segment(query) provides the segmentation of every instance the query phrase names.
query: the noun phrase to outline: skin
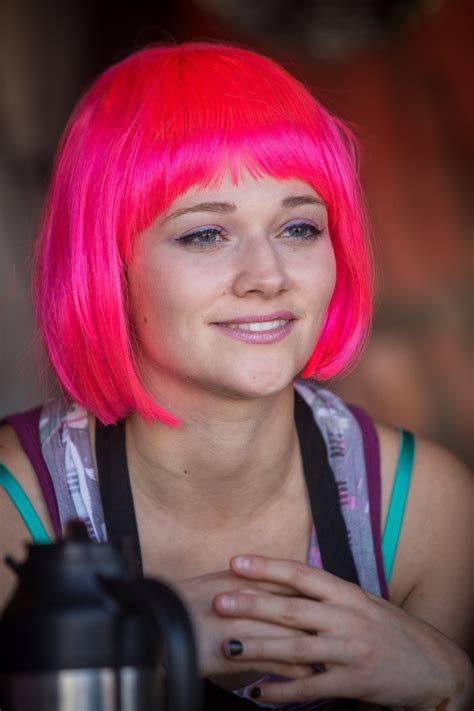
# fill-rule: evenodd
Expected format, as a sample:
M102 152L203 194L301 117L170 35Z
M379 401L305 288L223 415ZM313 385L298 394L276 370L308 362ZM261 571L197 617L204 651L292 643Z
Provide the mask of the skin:
M306 566L311 517L293 416L293 378L301 371L313 349L334 287L335 267L325 208L314 189L299 180L254 179L247 175L236 187L227 175L218 189L193 188L179 198L136 239L133 257L127 271L131 314L136 334L140 366L148 389L183 421L178 430L131 415L126 424L127 455L146 575L162 576L176 586L188 605L195 623L202 674L234 688L267 673L280 673L295 680L260 688L262 700L285 702L342 694L369 703L417 709L467 709L469 667L463 648L469 648L470 582L469 556L472 483L468 472L453 456L432 443L418 440L411 488L390 587L390 604L332 576ZM249 314L268 314L282 309L291 310L297 318L287 338L271 345L248 344L230 337L214 324ZM45 507L29 462L10 427L0 428L0 459L17 475L52 534ZM378 424L382 465L382 524L386 515L399 446L398 433ZM16 512L1 489L1 550L18 555L26 533ZM14 579L6 568L0 571L4 601ZM223 210L208 206L198 212L181 212L210 201L236 206ZM204 238L183 241L182 237L204 227L215 230ZM235 658L229 654L228 640L241 640L244 651ZM283 207L282 200L306 195L308 203ZM316 676L310 664L315 661L327 663L328 673ZM238 567L238 554L251 554L252 567ZM234 600L234 609L224 607L224 593ZM313 224L318 235L294 224ZM95 422L90 418L91 443Z

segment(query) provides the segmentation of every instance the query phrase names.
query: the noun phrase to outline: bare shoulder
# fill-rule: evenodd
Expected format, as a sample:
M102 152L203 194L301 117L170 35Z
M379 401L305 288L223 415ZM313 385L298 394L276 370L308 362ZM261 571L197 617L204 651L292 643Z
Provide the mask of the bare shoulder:
M54 537L53 531L44 499L34 471L30 461L23 449L13 428L9 425L1 425L0 430L0 462L13 474L24 490L37 512L50 536ZM3 488L0 488L0 610L9 594L15 581L13 573L3 564L3 557L7 554L11 554L17 559L23 559L25 554L25 543L31 540L30 535L16 508Z
M417 437L413 470L404 518L389 588L391 601L429 622L463 646L469 645L468 628L472 597L472 518L474 498L474 479L469 469L449 451L433 442ZM381 424L377 424L381 453L382 499L382 527L385 523L398 457L400 441L399 431Z

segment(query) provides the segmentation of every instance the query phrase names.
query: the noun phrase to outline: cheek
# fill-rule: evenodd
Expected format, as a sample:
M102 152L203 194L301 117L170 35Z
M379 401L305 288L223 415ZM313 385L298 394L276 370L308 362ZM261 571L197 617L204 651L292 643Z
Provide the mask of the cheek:
M161 328L162 324L161 319L169 310L169 305L166 301L167 293L166 287L157 269L142 259L137 259L129 269L128 281L129 285L129 311L137 341L137 345L141 348L145 347Z
M307 293L308 303L312 304L315 311L315 315L320 316L322 311L326 311L334 291L336 282L336 262L334 252L331 243L327 240L322 249L318 252L314 261L312 260L310 267L307 272L308 295Z
M173 353L182 352L183 346L182 339L179 334L179 327L180 319L175 318L180 309L177 289L166 277L165 273L161 274L158 269L146 274L142 273L131 283L130 314L134 331L134 345L137 355L142 366L146 363L153 363L155 368L175 362Z
M202 269L187 265L183 265L182 260L173 260L168 258L151 261L141 260L135 265L130 283L131 293L130 304L132 318L140 338L159 338L160 342L182 337L182 332L186 330L190 322L194 322L197 314L210 302L216 289L210 274L203 275Z
M150 258L140 257L129 270L129 286L131 314L137 323L143 322L145 316L148 322L160 314L167 314L178 294L181 281L177 279L172 269Z
M326 299L326 307L328 306L334 292L336 284L336 263L334 255L331 249L331 258L325 268L322 277L322 286L323 286Z

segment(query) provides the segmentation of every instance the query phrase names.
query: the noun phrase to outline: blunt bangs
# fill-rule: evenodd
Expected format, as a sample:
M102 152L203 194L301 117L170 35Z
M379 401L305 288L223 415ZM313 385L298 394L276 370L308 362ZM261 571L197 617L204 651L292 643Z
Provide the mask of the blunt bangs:
M175 416L157 405L147 392L139 373L127 305L126 265L130 262L135 236L151 224L180 195L194 185L217 187L227 169L237 184L245 170L255 177L267 174L277 179L297 178L310 184L326 203L337 268L336 286L317 344L301 375L325 380L347 369L361 351L370 327L373 283L371 253L368 245L357 173L354 140L345 126L326 111L298 81L272 60L244 49L212 43L187 43L170 47L154 47L137 52L105 72L85 94L71 118L60 145L36 249L34 287L37 317L51 363L65 392L106 424L115 422L131 412L175 426L180 424Z

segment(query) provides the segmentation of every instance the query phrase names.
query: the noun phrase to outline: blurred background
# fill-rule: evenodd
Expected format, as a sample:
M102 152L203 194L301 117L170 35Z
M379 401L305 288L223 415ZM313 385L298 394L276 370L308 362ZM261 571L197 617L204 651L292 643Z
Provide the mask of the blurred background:
M474 1L464 0L135 0L127 5L104 0L1 0L0 15L0 415L32 406L44 398L42 375L35 364L34 347L36 337L29 290L31 249L55 147L74 102L97 74L109 64L150 43L214 38L240 43L272 56L298 76L329 109L350 123L360 142L362 174L377 257L377 292L373 338L359 366L346 378L329 386L347 399L365 406L373 416L391 424L401 424L448 446L467 463L474 465L474 394L472 364L472 248L474 229Z

